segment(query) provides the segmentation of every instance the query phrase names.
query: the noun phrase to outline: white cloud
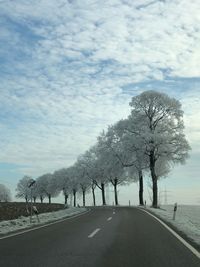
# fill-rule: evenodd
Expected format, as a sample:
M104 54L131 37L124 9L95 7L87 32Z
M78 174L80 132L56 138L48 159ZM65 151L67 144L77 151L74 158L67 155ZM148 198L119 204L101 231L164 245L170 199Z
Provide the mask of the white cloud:
M127 3L123 1L73 1L72 2L47 0L39 3L22 1L3 3L3 12L10 14L21 23L27 23L31 30L42 37L37 47L38 48L32 52L40 64L60 63L64 58L81 60L83 62L91 62L99 64L103 60L115 60L121 64L128 64L132 66L143 66L144 64L149 67L149 72L145 74L146 78L154 76L159 69L163 68L167 68L171 70L172 75L187 76L199 76L197 64L200 53L200 36L197 25L200 23L200 6L199 1L188 2L187 0L175 1L148 1ZM144 79L144 72L142 75L139 79ZM87 53L86 59L82 54ZM31 23L31 19L38 23Z
M124 94L122 88L128 84L152 80L164 80L166 75L187 77L200 76L198 65L200 53L200 34L198 30L200 7L199 1L178 0L174 1L151 1L147 0L133 1L118 0L106 1L81 1L52 0L32 1L19 0L0 3L1 14L10 19L4 22L5 29L0 37L13 48L6 55L9 60L6 66L7 73L1 78L0 104L1 112L4 117L0 126L5 136L1 141L0 161L24 164L28 165L22 172L29 171L35 175L71 164L77 156L95 142L95 138L102 129L121 118L126 117L129 111L130 94ZM193 101L199 97L199 90L195 88L192 95L182 95L181 100L186 111L185 119L188 136L194 147L199 138L199 127L197 122L199 117L198 104L194 105ZM143 90L133 85L132 96ZM5 44L2 51L8 51ZM23 56L18 55L19 49Z

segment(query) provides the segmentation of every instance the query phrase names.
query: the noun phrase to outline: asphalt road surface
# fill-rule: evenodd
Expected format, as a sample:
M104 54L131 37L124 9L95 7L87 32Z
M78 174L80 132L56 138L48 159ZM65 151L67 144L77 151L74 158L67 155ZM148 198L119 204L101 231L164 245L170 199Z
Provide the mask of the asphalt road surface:
M97 208L88 213L72 219L19 235L0 240L0 267L61 267L139 267L200 267L200 260L187 248L157 221L152 217L144 212L136 208L123 207L119 208L106 208Z

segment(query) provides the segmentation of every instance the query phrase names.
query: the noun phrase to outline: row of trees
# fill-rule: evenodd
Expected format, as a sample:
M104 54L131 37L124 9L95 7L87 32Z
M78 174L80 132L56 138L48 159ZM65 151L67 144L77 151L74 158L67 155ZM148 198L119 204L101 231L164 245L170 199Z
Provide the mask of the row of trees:
M97 139L97 143L82 155L80 155L74 165L69 167L58 170L51 174L46 174L41 176L36 179L36 183L32 193L34 199L40 198L41 203L46 196L51 203L51 197L56 197L62 189L64 195L66 205L70 193L73 197L74 205L76 205L76 195L81 192L83 200L83 206L85 206L85 195L90 189L93 197L93 204L96 205L95 192L95 187L102 191L102 204L106 206L105 188L108 183L112 184L114 190L115 204L118 205L118 200L117 189L118 185L134 182L139 182L139 204L143 206L143 179L144 175L150 175L152 183L152 207L158 207L158 180L167 175L173 165L179 163L184 163L188 156L188 152L190 148L184 134L183 113L180 102L178 100L171 98L165 94L153 91L147 91L137 96L133 97L130 103L131 113L127 118L119 121L113 125L109 126L107 130L102 132ZM28 201L30 194L30 189L26 186L31 177L25 177L18 183L17 190L17 197L23 197Z

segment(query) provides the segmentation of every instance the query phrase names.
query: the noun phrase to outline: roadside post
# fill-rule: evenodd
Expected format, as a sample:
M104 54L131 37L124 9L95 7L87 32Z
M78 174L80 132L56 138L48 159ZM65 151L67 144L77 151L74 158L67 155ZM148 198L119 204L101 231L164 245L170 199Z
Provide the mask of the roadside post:
M177 203L175 203L174 206L173 216L173 220L175 220L177 208Z
M40 222L38 214L39 214L38 210L36 206L31 207L33 208L33 211L37 218L37 221Z
M31 202L30 217L30 223L32 223L32 216L33 211L33 207L32 203L33 205L32 200L32 193L33 185L37 182L33 179L30 179L28 187L30 188L31 192L30 191L31 195Z
M131 203L130 204L130 199L129 202L129 207Z

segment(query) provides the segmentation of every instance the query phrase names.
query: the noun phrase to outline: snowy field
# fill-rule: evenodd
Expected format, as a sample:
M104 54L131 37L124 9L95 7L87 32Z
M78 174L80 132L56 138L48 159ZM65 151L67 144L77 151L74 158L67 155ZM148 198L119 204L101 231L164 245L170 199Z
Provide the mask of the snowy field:
M199 245L200 245L200 206L180 205L177 210L175 220L173 220L173 205L168 205L166 206L162 206L161 209L157 209L147 208L152 211L156 214L158 215L165 220L169 222L179 229L181 231L185 233L188 237L192 239Z
M4 221L0 222L0 235L8 234L12 232L24 229L30 228L34 226L37 226L52 222L58 220L63 219L70 216L78 214L87 210L86 208L67 208L69 209L65 209L53 212L39 214L39 223L35 214L32 218L32 223L30 223L30 217L23 217L23 216L19 218L14 220Z

